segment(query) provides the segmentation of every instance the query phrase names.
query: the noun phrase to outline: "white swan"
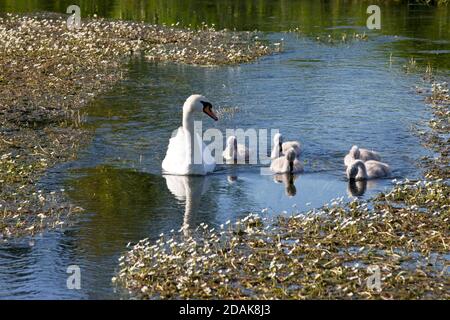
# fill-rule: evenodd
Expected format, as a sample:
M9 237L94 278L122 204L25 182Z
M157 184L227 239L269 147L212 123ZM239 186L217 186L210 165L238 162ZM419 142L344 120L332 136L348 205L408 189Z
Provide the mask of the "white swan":
M232 162L231 163L239 161L240 162L245 161L245 162L249 161L250 155L250 150L243 145L244 144L239 144L238 145L236 136L230 136L227 140L226 147L224 151L223 152L223 157L226 161L228 163Z
M380 161L370 160L365 162L361 160L356 160L350 164L347 168L346 172L348 180L354 180L358 181L385 177L389 175L391 171L389 166L385 163L379 162Z
M214 171L216 163L208 147L203 142L199 135L194 132L194 116L203 112L212 118L216 121L219 120L212 110L212 105L204 96L198 95L191 95L185 102L183 106L183 114L182 127L178 128L176 134L170 139L166 155L162 163L162 168L165 173L177 175L205 175L210 172Z
M283 142L283 138L282 134L278 133L274 135L273 141L273 145L271 155L271 159L275 159L280 157L286 154L286 153L289 149L293 148L296 153L296 157L299 158L301 153L301 145L299 141L289 141Z
M294 149L292 148L287 151L285 156L280 157L272 161L270 168L273 172L278 173L298 173L303 172L303 167L302 163L298 160L297 155Z
M362 148L357 147L359 146L353 145L348 154L344 157L344 162L345 166L348 166L356 160L359 159L363 161L373 160L377 161L381 161L381 158L378 152L377 152Z

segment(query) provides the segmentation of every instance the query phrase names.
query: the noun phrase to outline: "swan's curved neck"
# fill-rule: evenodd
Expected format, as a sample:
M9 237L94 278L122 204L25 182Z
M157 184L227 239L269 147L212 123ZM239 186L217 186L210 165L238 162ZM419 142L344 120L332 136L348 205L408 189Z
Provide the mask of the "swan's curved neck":
M184 110L183 111L183 121L182 125L186 139L186 157L189 162L189 164L194 164L195 162L194 143L195 139L194 120L194 119L191 112Z
M194 132L194 119L191 112L184 110L183 111L183 120L182 125L184 129L185 130L187 131Z

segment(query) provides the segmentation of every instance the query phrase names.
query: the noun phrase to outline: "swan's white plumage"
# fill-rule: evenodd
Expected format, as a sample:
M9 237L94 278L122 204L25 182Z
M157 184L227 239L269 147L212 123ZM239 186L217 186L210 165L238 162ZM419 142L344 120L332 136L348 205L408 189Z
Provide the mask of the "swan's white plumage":
M216 163L214 158L213 158L209 149L200 138L198 134L194 133L194 141L197 145L198 150L202 150L203 158L203 164L189 164L189 160L186 154L186 150L185 146L186 142L186 136L183 127L177 129L175 136L170 138L166 156L163 161L162 166L163 170L167 173L178 175L206 175L206 174L214 171Z
M206 98L200 95L191 95L186 101L183 107L183 126L177 129L174 135L170 139L165 158L162 163L162 168L165 174L182 175L205 175L214 171L216 163L209 149L204 143L198 134L194 132L194 113L200 114L204 109L203 103L209 103ZM197 154L199 159L192 158L196 150L201 151L201 154ZM213 114L215 121L218 118L209 110ZM204 161L195 161L202 159ZM193 135L193 139L189 138Z
M371 150L360 148L359 147L354 145L350 150L348 154L344 157L344 162L345 166L348 166L356 160L368 161L370 160L381 161L381 157L378 152Z

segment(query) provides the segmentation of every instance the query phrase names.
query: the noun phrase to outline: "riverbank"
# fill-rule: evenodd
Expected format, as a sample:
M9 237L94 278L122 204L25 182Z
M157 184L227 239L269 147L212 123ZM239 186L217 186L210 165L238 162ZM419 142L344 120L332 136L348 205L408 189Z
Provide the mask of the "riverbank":
M434 116L420 133L424 145L432 152L432 156L419 160L425 171L423 181L397 181L391 190L367 201L353 201L349 203L335 201L320 208L292 216L280 216L271 220L255 213L237 222L224 224L217 230L204 224L188 235L183 229L176 233L162 236L155 242L145 239L130 248L129 252L120 258L119 271L113 282L127 289L132 296L145 299L171 298L208 299L449 299L448 280L449 265L448 256L450 241L448 226L450 215L450 189L448 185L448 158L450 111L450 100L446 84L433 83L426 101Z
M131 22L96 19L83 19L81 29L71 31L67 28L66 17L48 12L32 16L8 14L0 18L0 233L0 239L36 233L46 229L63 226L74 213L81 213L83 209L72 205L67 199L63 190L39 190L38 182L48 169L58 164L75 158L78 149L90 140L91 132L83 126L83 108L98 95L112 89L117 82L126 77L126 64L133 56L142 54L153 61L167 61L206 65L234 64L251 61L274 52L275 48L257 40L256 33L246 32L217 31L207 26L193 30Z

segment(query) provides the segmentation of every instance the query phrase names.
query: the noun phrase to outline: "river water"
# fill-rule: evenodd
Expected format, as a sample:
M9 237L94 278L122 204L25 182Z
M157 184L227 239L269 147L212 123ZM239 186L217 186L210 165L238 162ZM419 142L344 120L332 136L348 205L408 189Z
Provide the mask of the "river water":
M424 97L416 93L416 86L425 86L419 73L405 73L403 66L413 56L421 66L429 63L443 74L448 76L450 51L449 10L403 5L382 7L384 28L376 33L365 29L366 4L345 5L338 1L306 1L297 5L271 1L242 1L246 5L238 6L226 1L219 6L210 1L175 1L170 7L151 0L145 7L127 6L125 1L96 2L84 1L81 8L90 14L96 13L108 17L173 23L180 20L184 25L202 22L216 23L219 28L233 26L243 30L264 29L263 38L283 43L284 51L249 64L210 68L172 64L155 64L138 57L130 61L126 79L98 98L87 109L87 125L95 130L93 141L81 151L77 160L54 167L41 182L42 189L65 189L71 201L87 210L70 228L48 232L33 239L22 239L0 245L0 298L63 299L98 299L123 297L110 283L118 265L117 258L125 252L127 243L169 232L187 224L193 227L203 222L213 225L235 220L253 212L269 215L304 212L340 197L368 198L392 186L392 179L417 178L421 173L415 162L426 153L410 130L411 126L429 117L423 101ZM161 164L172 131L181 124L181 105L191 93L201 93L208 97L217 109L233 108L235 113L224 113L216 124L206 118L202 124L222 130L238 128L279 129L286 138L300 140L304 147L305 172L291 181L285 178L260 174L261 165L220 165L215 173L206 177L168 177L161 174ZM379 151L383 160L393 167L392 177L350 186L345 179L343 156L353 144ZM64 11L64 5L50 1L43 5L22 7L6 0L0 7L0 11L24 12L38 10ZM344 31L350 36L354 33L368 33L370 40L328 44L315 38L339 37ZM66 286L68 265L78 265L81 270L81 290L68 290ZM300 25L303 34L281 32ZM188 8L195 8L196 18L184 15ZM223 18L219 10L229 12Z

